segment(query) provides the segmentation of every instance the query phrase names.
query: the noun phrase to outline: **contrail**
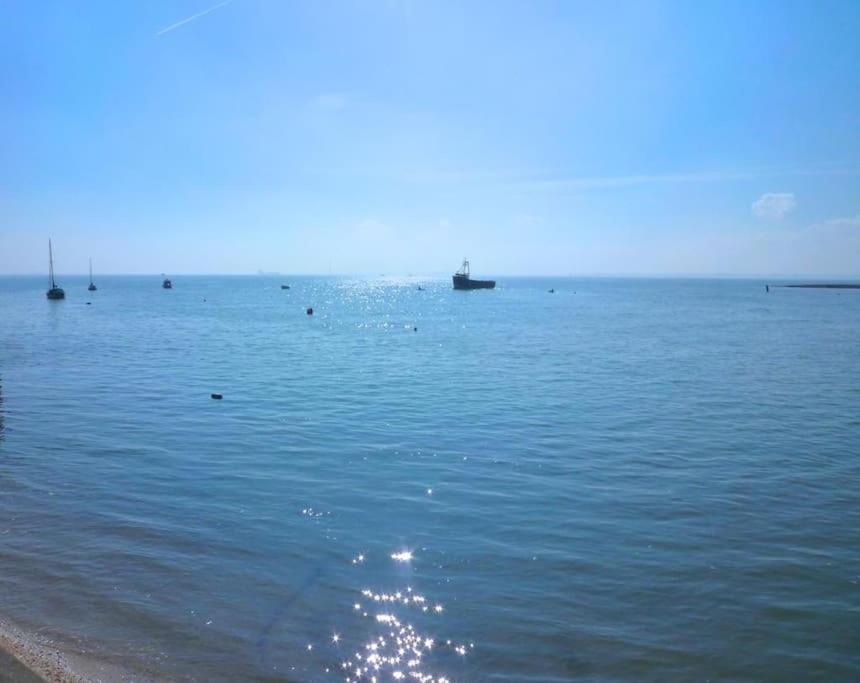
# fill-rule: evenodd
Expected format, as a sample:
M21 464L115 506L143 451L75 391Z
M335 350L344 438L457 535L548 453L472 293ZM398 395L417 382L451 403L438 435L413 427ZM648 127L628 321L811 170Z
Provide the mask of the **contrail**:
M194 20L199 18L212 12L219 8L228 4L233 0L225 0L209 8L190 16L162 29L156 33L156 36L160 36Z

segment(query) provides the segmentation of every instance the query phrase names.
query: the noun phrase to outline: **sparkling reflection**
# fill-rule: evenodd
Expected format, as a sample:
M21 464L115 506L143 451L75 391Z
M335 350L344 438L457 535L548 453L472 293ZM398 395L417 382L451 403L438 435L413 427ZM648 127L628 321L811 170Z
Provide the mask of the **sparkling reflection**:
M311 507L307 507L302 509L301 514L304 516L315 518L321 517L330 513L317 510Z
M396 681L404 680L425 683L448 683L448 675L439 671L445 657L455 656L454 662L464 657L474 645L439 639L431 632L444 608L441 603L430 600L424 595L407 586L401 590L387 591L368 588L361 590L361 602L353 603L354 611L359 612L361 621L355 627L364 635L349 639L335 632L331 638L331 646L338 651L352 651L347 656L341 655L340 667L345 683Z

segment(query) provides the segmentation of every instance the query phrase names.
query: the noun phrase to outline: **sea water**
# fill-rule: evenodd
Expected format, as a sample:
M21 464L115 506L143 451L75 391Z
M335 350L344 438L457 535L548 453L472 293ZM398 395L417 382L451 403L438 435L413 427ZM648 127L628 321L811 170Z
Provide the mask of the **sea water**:
M173 290L162 290L160 277L98 277L98 292L86 292L86 278L62 277L66 301L46 301L44 278L0 278L0 615L91 657L179 681L300 681L379 680L519 681L858 680L860 671L860 291L770 289L757 280L501 279L495 291L453 292L449 278L175 277Z

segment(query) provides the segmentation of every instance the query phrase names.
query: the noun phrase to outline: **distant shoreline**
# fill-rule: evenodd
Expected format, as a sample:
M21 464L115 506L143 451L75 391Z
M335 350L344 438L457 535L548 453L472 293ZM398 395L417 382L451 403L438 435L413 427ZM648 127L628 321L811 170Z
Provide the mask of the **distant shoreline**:
M860 289L860 284L844 283L806 283L802 284L787 284L771 285L775 287L792 288L808 288L831 289Z

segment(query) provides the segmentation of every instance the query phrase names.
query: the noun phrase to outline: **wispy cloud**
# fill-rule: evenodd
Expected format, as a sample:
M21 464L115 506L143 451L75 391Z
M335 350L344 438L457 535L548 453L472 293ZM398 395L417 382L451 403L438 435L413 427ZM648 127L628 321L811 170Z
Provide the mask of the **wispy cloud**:
M160 36L176 29L184 25L208 14L230 3L233 0L223 0L223 1L202 11L181 20L160 30L156 34L156 36Z
M587 190L609 188L621 188L645 185L718 183L781 177L845 175L856 175L860 173L860 168L846 168L794 169L788 168L755 168L746 170L708 171L673 173L643 174L612 176L586 176L535 178L516 181L517 186L524 189L539 190Z
M753 173L713 173L701 172L699 173L651 174L619 176L591 176L560 178L530 181L526 183L539 189L563 189L576 190L623 187L652 184L698 183L745 179L755 177Z
M794 193L766 193L761 195L752 205L752 212L756 217L773 220L781 220L795 209L797 204Z
M836 227L860 228L860 214L855 215L857 216L851 217L836 218L826 221L824 225Z

